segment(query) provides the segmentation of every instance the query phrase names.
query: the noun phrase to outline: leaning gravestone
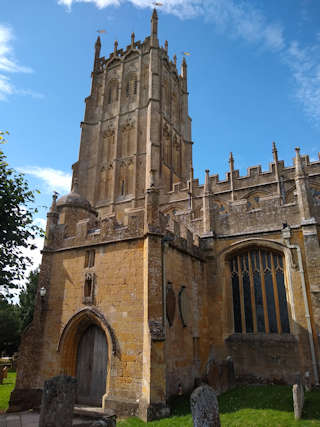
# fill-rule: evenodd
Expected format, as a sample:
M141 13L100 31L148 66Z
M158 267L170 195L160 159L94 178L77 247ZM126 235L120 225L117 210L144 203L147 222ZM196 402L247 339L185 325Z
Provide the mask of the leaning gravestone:
M293 397L294 411L295 419L299 419L301 418L304 402L304 390L302 385L301 382L298 384L294 384L293 387Z
M190 400L193 423L194 427L220 427L220 421L218 403L216 394L214 390L210 386L206 385L202 385L195 389L191 395Z
M52 379L45 381L42 398L40 418L39 423L39 427L72 427L73 411L76 395L77 380L69 376L61 375L52 378Z

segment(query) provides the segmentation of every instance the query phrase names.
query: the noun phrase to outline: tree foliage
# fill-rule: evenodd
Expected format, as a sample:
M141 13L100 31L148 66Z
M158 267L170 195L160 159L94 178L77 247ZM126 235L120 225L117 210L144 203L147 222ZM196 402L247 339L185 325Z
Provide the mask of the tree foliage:
M26 285L26 287L20 294L19 299L20 297L19 306L20 304L19 313L20 311L21 329L22 331L30 324L33 318L34 309L39 277L39 269L30 272Z
M18 306L11 304L5 299L0 295L0 356L3 354L7 356L12 356L18 349L20 341L20 336L21 326L19 314L19 310Z
M8 165L6 157L0 146L0 288L2 295L10 298L14 289L21 287L21 281L24 277L24 273L27 266L31 264L30 258L24 254L26 249L35 249L34 239L40 231L39 227L33 223L33 215L37 210L30 207L35 199L35 192L29 189L29 185L22 174L18 173ZM0 131L0 143L4 144L7 132Z

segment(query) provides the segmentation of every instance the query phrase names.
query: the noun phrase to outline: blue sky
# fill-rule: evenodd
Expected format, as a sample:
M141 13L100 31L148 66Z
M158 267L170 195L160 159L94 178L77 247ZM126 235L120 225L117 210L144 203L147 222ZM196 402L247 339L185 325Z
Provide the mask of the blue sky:
M312 160L318 160L320 126L320 1L313 0L162 0L163 5L159 8L159 37L161 45L168 39L170 56L177 54L179 66L183 51L188 51L189 110L193 121L194 159L195 175L202 183L206 167L223 178L228 168L229 151L233 152L236 167L244 175L248 166L261 164L265 170L272 158L272 141L276 141L280 159L291 165L295 146L300 146L302 153L309 154ZM106 33L102 35L102 56L113 50L113 40L118 39L120 48L129 44L131 31L135 31L137 41L149 35L152 0L1 0L0 32L0 129L10 131L9 141L5 148L10 165L24 172L33 187L42 190L36 202L41 206L49 206L53 189L62 194L69 190L71 164L77 160L80 135L79 125L84 113L84 99L89 93L95 41L98 29L105 29ZM40 217L45 218L45 209L41 209Z

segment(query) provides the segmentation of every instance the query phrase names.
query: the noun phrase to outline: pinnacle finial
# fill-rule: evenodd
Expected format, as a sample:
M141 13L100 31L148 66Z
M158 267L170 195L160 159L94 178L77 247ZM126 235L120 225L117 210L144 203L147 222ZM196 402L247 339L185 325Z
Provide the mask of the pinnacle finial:
M295 164L295 173L296 177L305 176L304 171L302 163L302 160L300 154L300 147L296 147L295 149L296 153Z
M181 73L180 73L182 77L182 78L187 79L187 65L185 57L184 56L182 61L181 68Z
M95 67L98 60L100 56L101 45L101 41L100 36L98 36L95 44L95 56L94 67Z
M169 41L165 40L165 46L164 44L165 50L167 53L168 51L168 42Z
M276 144L273 140L272 145L272 150L274 161L274 162L278 162L278 152L276 146Z
M176 67L177 63L177 58L176 53L173 57L174 64Z
M133 31L131 34L131 47L133 48L134 47L135 39L135 34Z
M52 204L50 210L50 212L55 212L56 208L56 203L59 193L55 191L53 191L52 200Z
M233 171L234 169L234 160L232 152L230 152L229 159L230 170Z
M152 17L152 21L154 19L158 19L158 16L156 8L154 8L153 10Z
M118 42L116 39L114 42L114 54L116 55L117 54Z
M205 181L204 188L205 192L208 192L209 190L209 175L210 171L211 170L207 169L205 171Z
M273 152L277 151L276 144L274 141L272 142Z
M158 18L156 9L154 9L153 12L151 20L151 46L156 47L158 47L158 35L157 37L158 31Z

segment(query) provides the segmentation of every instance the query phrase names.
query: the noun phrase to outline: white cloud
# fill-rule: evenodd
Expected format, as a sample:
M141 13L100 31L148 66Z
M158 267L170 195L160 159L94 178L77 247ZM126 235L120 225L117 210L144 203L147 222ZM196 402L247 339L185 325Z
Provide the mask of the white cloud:
M202 17L206 20L214 23L215 29L231 37L264 47L278 55L279 60L287 65L294 83L293 89L296 101L300 103L307 117L318 126L320 122L320 51L319 43L320 32L315 33L315 45L307 47L301 45L296 41L285 40L284 31L281 23L268 20L263 11L252 5L249 1L243 0L165 0L160 8L162 12L173 14L183 19ZM137 7L144 8L152 8L154 2L150 0L57 0L59 4L67 6L70 11L73 4L82 2L95 4L100 9L111 5L116 6L129 2Z
M14 92L14 88L9 79L9 78L4 75L0 74L0 100L6 100L8 95L10 95Z
M161 7L161 11L175 15L182 19L186 19L201 16L208 20L213 21L217 27L228 32L231 35L242 38L249 42L260 43L273 50L283 49L284 43L282 27L277 23L268 23L265 17L261 11L255 8L248 2L240 0L166 0ZM100 9L113 5L118 6L122 3L129 2L137 7L144 8L152 8L154 2L150 0L58 0L58 4L66 6L69 11L74 3L93 3Z
M259 43L272 50L278 50L284 47L283 29L279 23L268 22L263 13L258 9L253 7L251 4L244 1L226 0L208 0L203 2L203 14L207 20L213 21L218 29L227 33L234 37L240 38L250 43Z
M290 69L294 80L295 88L295 97L302 105L305 112L315 125L319 126L320 120L320 47L316 44L312 46L304 47L300 45L297 41L293 41L287 50L284 58Z
M51 168L32 167L27 167L17 168L20 172L31 175L40 179L46 184L46 191L51 192L55 190L57 191L66 192L70 191L71 181L71 174L65 172L60 170L56 170Z
M34 71L29 67L20 65L15 57L12 45L14 38L13 30L10 26L6 25L0 23L0 92L0 101L7 100L8 96L13 94L24 95L30 95L34 97L35 92L28 90L21 90L17 89L6 74L13 73L31 73Z
M18 95L26 96L30 96L35 99L42 99L46 96L44 94L28 89L14 89L14 93Z

